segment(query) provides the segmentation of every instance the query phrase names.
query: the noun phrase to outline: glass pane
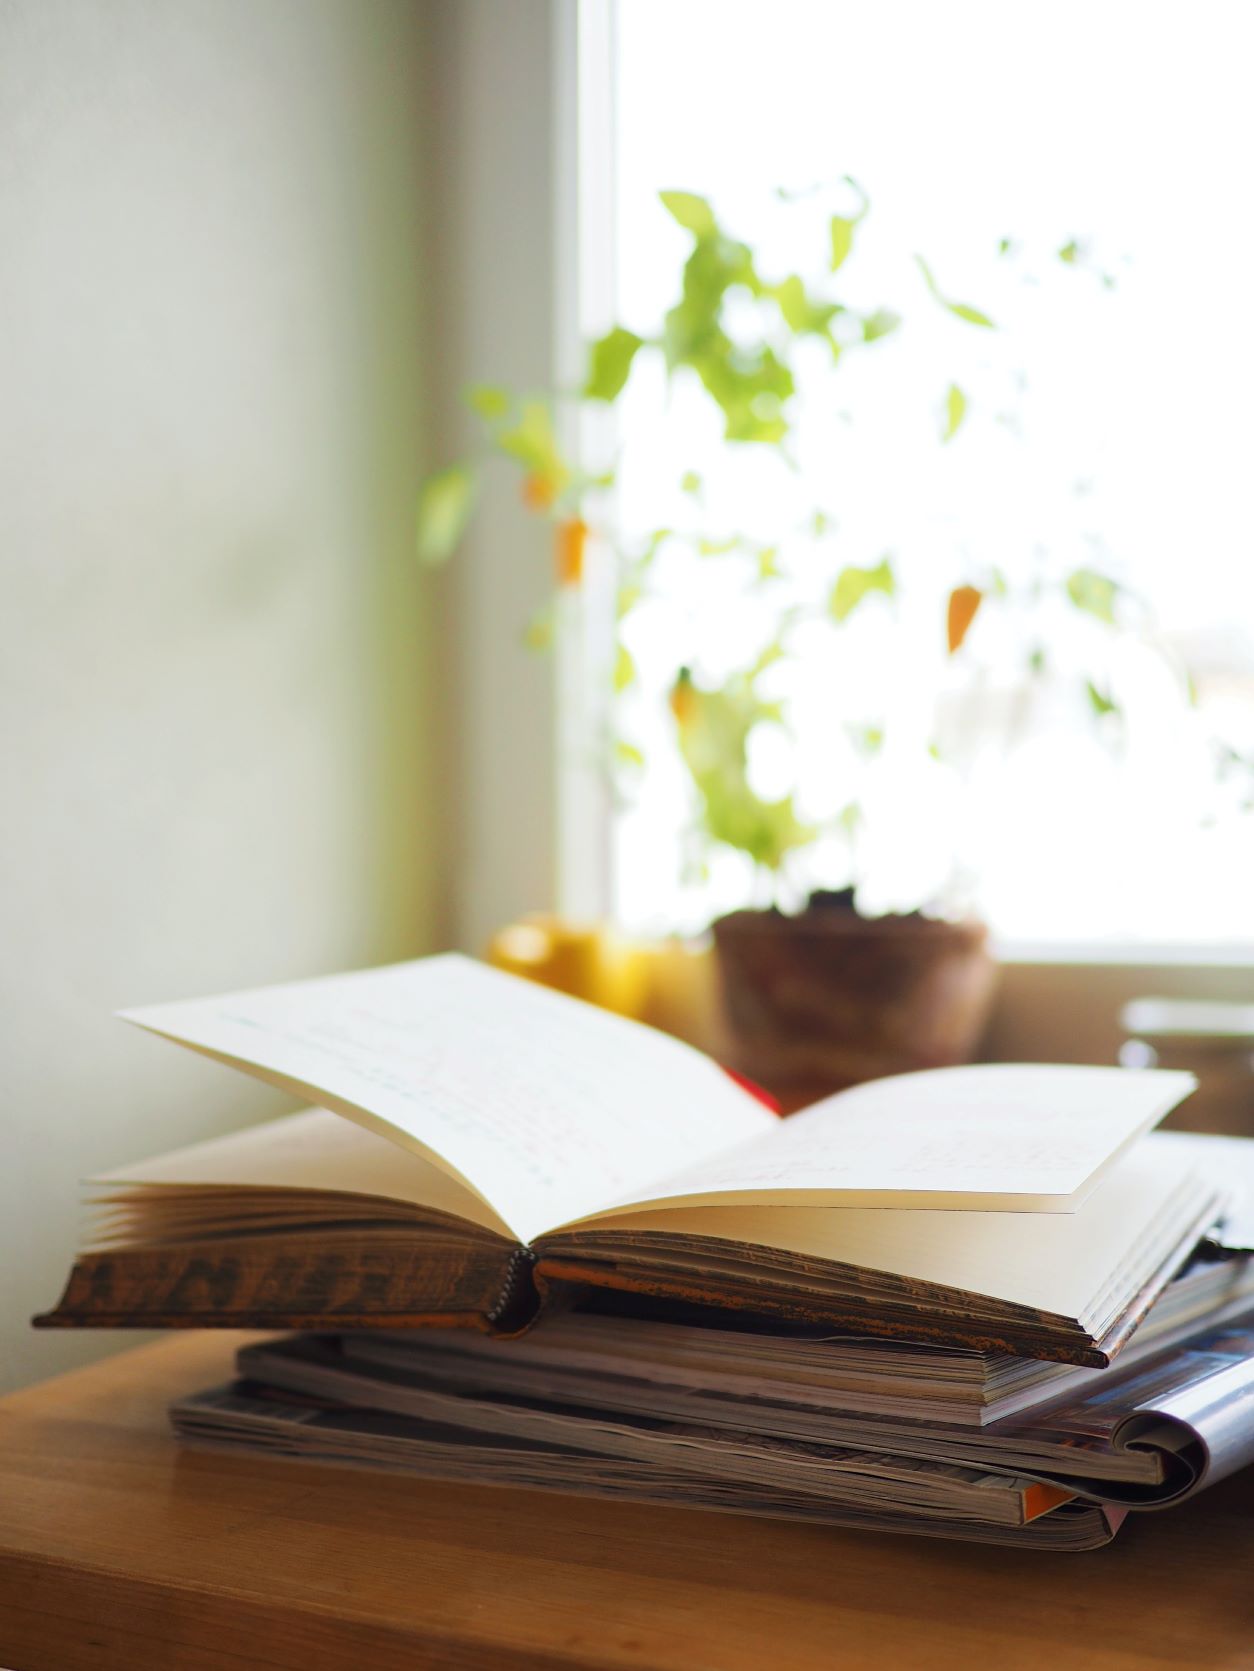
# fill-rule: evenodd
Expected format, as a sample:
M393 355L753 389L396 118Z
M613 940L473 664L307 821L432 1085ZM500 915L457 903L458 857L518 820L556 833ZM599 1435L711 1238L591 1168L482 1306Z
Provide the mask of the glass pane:
M1248 385L1254 365L1253 246L1245 177L1254 139L1239 8L1180 16L1150 9L1055 5L1048 16L1003 6L633 0L617 9L617 314L640 335L656 336L693 240L658 202L662 190L699 192L773 282L798 272L856 310L898 313L901 329L843 355L834 377L821 342L799 360L794 471L755 447L723 445L719 414L693 375L638 360L623 403L617 515L631 549L665 527L751 546L738 557L662 540L653 571L661 596L633 612L624 631L638 677L623 700L622 733L644 759L616 824L616 909L634 927L698 926L723 909L855 881L867 909L975 906L1005 940L1254 942L1250 771L1218 769L1215 738L1254 758L1254 573L1244 484L1254 443ZM784 723L760 725L750 739L750 782L766 798L793 793L798 818L822 831L771 882L741 853L714 848L695 863L693 783L676 752L669 694L681 665L714 690L769 643L781 608L794 610L787 661L761 682ZM874 572L889 558L896 595L867 595L836 633L827 617L834 577L844 566ZM1116 581L1122 633L1065 594L1068 577L1095 574ZM958 654L945 645L946 598L964 582L986 597ZM870 196L846 271L827 273L831 213L855 218L861 201L847 174ZM976 305L997 329L957 316L932 295L915 257L923 253L942 298ZM783 575L764 587L751 570L776 560Z

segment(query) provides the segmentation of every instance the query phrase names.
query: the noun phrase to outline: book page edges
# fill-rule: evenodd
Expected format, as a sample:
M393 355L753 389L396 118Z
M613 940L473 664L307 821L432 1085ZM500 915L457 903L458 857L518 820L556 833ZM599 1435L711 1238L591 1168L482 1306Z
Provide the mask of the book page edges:
M593 1225L610 1225L623 1216L639 1213L707 1208L824 1208L835 1210L909 1211L1016 1214L1071 1214L1080 1209L1098 1187L1107 1169L1103 1167L1072 1195L975 1193L920 1189L903 1190L776 1188L718 1191L634 1201L571 1220L546 1235Z
M517 1241L507 1224L461 1180L418 1153L331 1111L311 1109L238 1130L129 1166L114 1169L85 1181L96 1201L122 1190L247 1191L252 1195L345 1194L371 1200L397 1202L459 1218L491 1234Z
M874 1270L1080 1320L1138 1240L1197 1177L1194 1167L1181 1167L1178 1152L1149 1138L1134 1146L1077 1214L1017 1214L817 1207L712 1206L624 1213L585 1227L591 1236L649 1233L777 1249L815 1262ZM541 1257L551 1248L559 1258L579 1245L580 1226L541 1240ZM1147 1277L1159 1261L1148 1261Z
M493 1203L473 1184L469 1178L438 1152L395 1124L348 1100L330 1095L315 1084L251 1062L190 1040L176 1033L168 1032L130 1012L119 1012L119 1018L195 1053L242 1072L277 1089L310 1101L349 1121L397 1148L419 1158L454 1180L487 1209L512 1239L523 1239Z

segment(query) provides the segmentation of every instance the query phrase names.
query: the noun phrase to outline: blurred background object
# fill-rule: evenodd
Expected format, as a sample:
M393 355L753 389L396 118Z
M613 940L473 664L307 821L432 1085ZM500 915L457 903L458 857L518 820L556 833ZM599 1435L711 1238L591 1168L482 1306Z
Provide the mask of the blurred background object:
M864 1079L970 1062L980 1042L995 988L996 972L983 924L946 921L917 914L862 918L840 895L828 902L821 894L795 919L769 912L733 911L712 925L731 1064L770 1090L789 1113Z
M1122 1010L1121 1025L1127 1037L1119 1052L1120 1063L1130 1068L1157 1067L1188 1070L1197 1076L1198 1088L1164 1123L1171 1128L1254 1137L1254 1004L1145 997L1132 1000Z
M499 931L489 942L486 955L492 965L630 1017L640 1017L645 1009L650 963L646 949L623 940L609 925L569 924L552 915L536 913Z
M1158 621L1144 563L1108 545L1119 501L1098 491L1101 452L1079 409L1095 388L1091 346L1118 331L1134 269L1094 254L1091 238L994 235L966 220L963 248L903 178L896 186L964 284L943 286L892 202L884 217L859 179L777 183L765 206L707 156L719 199L674 180L657 191L655 242L619 256L624 289L649 247L650 301L579 345L580 375L536 392L493 379L463 389L476 445L427 477L418 504L419 557L437 567L474 538L480 496L504 465L522 508L551 541L551 595L517 626L528 646L558 656L562 781L593 786L578 827L591 847L613 840L613 862L591 877L596 916L664 932L712 927L730 1060L795 1107L861 1078L966 1060L978 1045L995 983L984 912L1005 875L1025 903L1060 889L1066 913L1093 899L1093 865L1040 840L1036 825L1062 816L1071 837L1113 855L1111 824L1077 817L1075 760L1133 799L1156 831L1164 793L1189 822L1194 865L1213 826L1226 839L1228 872L1250 830L1254 773L1234 738L1253 714L1233 634L1222 659ZM890 165L894 146L871 119L849 143ZM1126 826L1118 875L1154 848L1150 830ZM867 489L890 468L909 471L913 504ZM578 950L574 942L547 947L554 982ZM682 796L682 822L662 826L669 784ZM648 25L615 12L620 47ZM1065 389L1052 380L1060 352L1078 367ZM1231 712L1211 700L1224 667ZM620 153L617 178L636 180L633 160ZM627 879L645 862L634 907ZM608 73L629 76L627 47Z

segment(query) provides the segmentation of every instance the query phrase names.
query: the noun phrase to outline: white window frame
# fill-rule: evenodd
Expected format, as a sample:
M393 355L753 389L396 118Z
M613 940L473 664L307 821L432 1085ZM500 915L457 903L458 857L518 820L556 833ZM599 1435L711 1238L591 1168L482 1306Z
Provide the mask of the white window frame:
M555 333L556 310L573 292L556 270L567 254L559 237L559 113L569 102L569 87L557 83L570 69L558 44L574 26L573 0L507 6L496 0L453 0L430 8L429 150L433 160L431 197L424 214L432 287L426 303L430 357L432 463L440 466L469 451L476 436L460 392L474 381L498 381L523 389L547 389L560 362ZM444 938L479 953L493 930L527 910L556 906L558 851L557 705L552 661L526 650L521 629L550 597L551 557L544 527L521 514L504 470L490 472L464 547L436 584L442 702L438 718L445 803L436 822L446 822Z

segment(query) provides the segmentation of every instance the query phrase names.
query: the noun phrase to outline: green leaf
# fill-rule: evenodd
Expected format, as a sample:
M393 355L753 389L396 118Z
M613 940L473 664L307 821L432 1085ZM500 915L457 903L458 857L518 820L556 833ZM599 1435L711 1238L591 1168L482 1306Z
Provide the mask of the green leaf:
M639 571L644 572L653 562L661 546L675 534L672 529L663 527L652 531L648 537L646 544L635 561Z
M774 803L755 801L757 828L750 839L748 850L755 862L769 869L778 870L789 852L795 848L811 843L818 833L816 829L801 822L796 815L792 797L787 796Z
M417 550L420 561L429 565L438 565L447 560L461 539L473 508L478 482L469 467L457 463L427 479L420 493L417 516Z
M718 234L699 239L684 265L680 300L665 315L662 339L667 368L672 372L683 366L692 369L724 415L725 440L776 444L789 433L782 406L795 390L791 369L765 340L743 346L732 341L721 321L727 291L742 286L758 297L775 294L758 279L749 247Z
M616 693L620 693L626 689L636 680L636 667L634 659L625 646L620 643L617 647L613 678L613 686Z
M1090 679L1086 684L1086 690L1090 704L1095 714L1099 717L1119 712L1118 705L1109 694L1103 693Z
M797 275L791 275L774 287L773 293L785 323L795 332L804 331L807 315L807 299L803 280Z
M670 697L680 752L700 798L703 829L710 839L746 853L756 863L777 870L790 850L813 840L818 831L798 821L790 796L776 802L763 802L749 786L747 769L749 736L757 724L778 723L779 705L757 697L751 678L742 674L733 677L722 689L706 690L696 685L688 674L682 672Z
M635 745L619 738L615 744L614 750L616 762L621 766L636 769L644 768L645 760L643 752Z
M469 387L465 394L466 403L477 415L488 421L505 417L509 412L512 402L508 391L499 385L479 384Z
M966 303L956 302L947 297L939 288L929 266L922 256L916 255L915 259L930 292L937 301L953 315L969 323L986 328L995 328L993 320L981 311Z
M1058 250L1058 258L1063 262L1070 265L1075 264L1080 253L1078 243L1073 238Z
M724 350L720 343L713 351L694 358L692 363L706 389L724 413L724 438L730 441L773 443L782 440L789 430L782 411L783 402L794 392L792 373L768 347L753 355L736 352L729 342Z
M758 579L762 581L779 577L781 573L778 564L778 548L773 546L761 547L757 552L758 572Z
M638 605L644 595L644 588L638 584L627 582L619 586L616 601L616 615L620 620Z
M519 461L530 474L544 478L551 488L551 497L556 498L570 479L570 471L559 451L548 406L540 400L524 403L518 425L496 436L496 443L503 452Z
M882 727L871 725L851 726L846 728L851 742L859 754L869 759L881 751L884 741L884 732Z
M830 595L828 609L835 622L843 622L868 595L877 592L890 597L895 594L896 584L890 558L886 555L876 567L864 568L850 566L843 569L837 578Z
M1118 585L1108 577L1092 569L1082 568L1073 572L1066 581L1066 593L1075 607L1092 615L1108 624L1115 624L1115 604L1118 591Z
M634 333L620 326L616 326L603 337L592 343L589 354L589 366L584 392L585 398L612 403L621 392L626 383L637 352L643 344L642 339Z
M681 491L690 495L695 495L701 492L702 478L696 471L688 470L682 476L680 482Z
M832 272L838 271L850 253L852 248L855 221L846 217L832 216L830 222L830 258L829 267Z
M967 408L966 396L958 385L951 383L948 388L945 401L945 413L941 436L942 442L949 442L957 432L963 422Z
M784 658L786 653L781 640L777 637L766 645L757 658L749 671L747 677L751 683L763 672Z
M862 329L863 341L868 343L888 335L897 330L902 323L901 316L889 309L878 309L862 318Z
M814 302L810 297L800 276L791 275L770 289L768 293L774 296L786 325L795 334L826 334L830 322L841 309L839 304Z
M498 440L502 450L532 470L543 470L552 463L556 455L556 441L548 408L542 402L529 402L524 405L519 423L512 429L499 436Z
M760 288L749 247L721 236L698 240L683 267L680 299L665 317L663 343L669 368L682 363L695 364L698 357L714 352L729 353L733 346L721 329L720 320L725 294L733 285L743 285L756 293Z
M681 191L664 191L659 194L661 202L678 224L699 238L714 237L718 230L716 220L707 200L699 195Z
M720 556L735 551L741 543L737 536L719 539L707 538L700 539L697 544L698 554L704 557L709 556Z

